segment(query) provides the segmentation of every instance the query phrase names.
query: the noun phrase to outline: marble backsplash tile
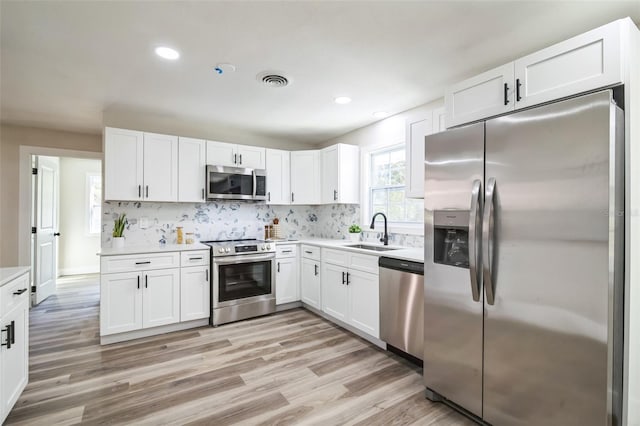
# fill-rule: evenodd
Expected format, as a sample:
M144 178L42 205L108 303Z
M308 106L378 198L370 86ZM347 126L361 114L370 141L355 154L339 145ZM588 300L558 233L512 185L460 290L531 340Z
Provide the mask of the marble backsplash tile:
M315 238L348 239L348 226L360 222L360 209L358 205L280 206L268 205L259 202L235 201L214 201L214 202L190 204L180 203L103 202L102 245L108 248L111 244L111 233L114 220L118 214L126 213L128 221L124 234L128 244L137 245L176 242L176 227L182 225L184 232L193 232L198 240L213 240L247 238L264 238L264 225L272 223L273 218L279 218L282 232L285 237L294 239ZM423 247L423 237L405 234L389 233L389 244L417 247ZM382 235L380 231L374 232L364 231L360 238L366 241L377 241Z

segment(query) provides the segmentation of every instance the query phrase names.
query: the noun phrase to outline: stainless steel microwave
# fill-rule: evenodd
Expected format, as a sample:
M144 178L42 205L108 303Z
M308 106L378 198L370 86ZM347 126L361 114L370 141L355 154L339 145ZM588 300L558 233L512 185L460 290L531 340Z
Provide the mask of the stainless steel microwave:
M226 199L249 200L266 200L266 170L207 165L206 170L207 199Z

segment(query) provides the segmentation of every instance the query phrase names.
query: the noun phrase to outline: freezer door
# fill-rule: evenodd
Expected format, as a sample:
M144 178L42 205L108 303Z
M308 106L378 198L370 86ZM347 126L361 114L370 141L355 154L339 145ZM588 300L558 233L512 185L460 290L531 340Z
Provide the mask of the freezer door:
M482 416L482 342L483 334L482 317L483 311L481 283L479 279L478 259L476 247L480 236L479 232L484 164L484 123L479 123L426 137L425 150L425 198L424 349L424 381L429 393L434 392L465 408L477 416Z
M610 91L605 91L486 121L486 191L483 227L483 247L485 299L484 337L484 421L496 425L612 425L612 394L616 392L612 383L613 346L614 314L623 312L614 308L616 283L621 276L614 277L612 262L620 253L614 248L620 233L622 186L616 182L621 176L615 164L622 157L615 137L616 108L612 103Z

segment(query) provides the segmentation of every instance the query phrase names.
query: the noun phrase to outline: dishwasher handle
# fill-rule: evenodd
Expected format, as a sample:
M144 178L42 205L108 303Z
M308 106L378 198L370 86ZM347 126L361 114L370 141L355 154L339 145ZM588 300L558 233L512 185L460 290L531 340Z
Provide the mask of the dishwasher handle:
M392 269L395 270L422 275L424 275L424 264L420 262L411 261L398 259L387 257L380 257L378 263L380 268Z

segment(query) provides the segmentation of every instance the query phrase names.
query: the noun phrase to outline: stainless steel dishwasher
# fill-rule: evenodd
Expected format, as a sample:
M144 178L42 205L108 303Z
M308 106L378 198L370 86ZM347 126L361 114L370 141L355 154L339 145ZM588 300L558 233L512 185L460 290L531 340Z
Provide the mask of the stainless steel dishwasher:
M424 263L402 260L386 257L379 257L380 334L381 340L392 346L421 360L423 359L424 299Z

